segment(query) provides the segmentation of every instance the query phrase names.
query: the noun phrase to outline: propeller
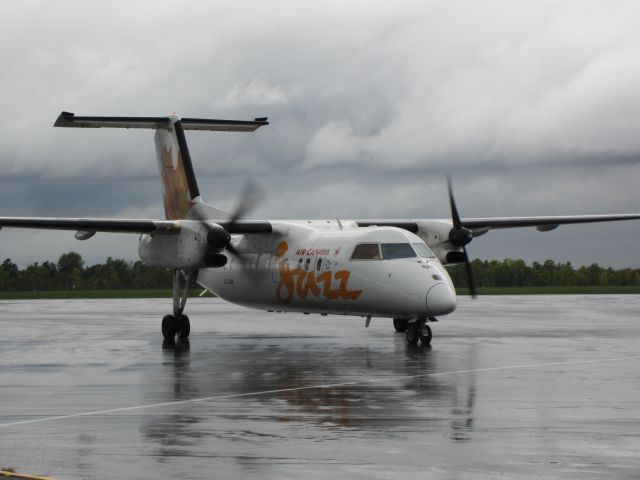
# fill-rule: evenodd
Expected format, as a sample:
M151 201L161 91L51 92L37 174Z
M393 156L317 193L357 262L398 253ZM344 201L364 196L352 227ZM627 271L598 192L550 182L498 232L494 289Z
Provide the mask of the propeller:
M469 289L472 298L476 298L476 288L471 265L466 248L466 246L473 238L473 232L463 226L459 214L453 194L451 178L447 176L447 183L451 212L453 226L449 233L449 237L448 242L457 247L462 248L462 260L465 264L466 273L468 281Z
M244 189L240 197L239 201L226 226L226 231L233 231L233 228L237 223L241 219L249 212L254 209L257 205L263 201L266 196L264 189L261 187L254 181L249 180L245 185ZM234 256L239 259L240 258L240 254L234 246L230 244L230 236L225 248Z
M240 253L231 243L231 234L237 224L248 212L252 210L262 201L265 196L263 189L253 181L249 181L245 186L238 203L228 221L223 222L224 226L217 224L208 223L208 219L204 218L203 213L198 209L192 210L193 214L207 230L207 243L216 251L205 254L205 262L208 266L215 267L223 267L227 262L227 257L223 254L218 252L225 250L236 258L240 260Z

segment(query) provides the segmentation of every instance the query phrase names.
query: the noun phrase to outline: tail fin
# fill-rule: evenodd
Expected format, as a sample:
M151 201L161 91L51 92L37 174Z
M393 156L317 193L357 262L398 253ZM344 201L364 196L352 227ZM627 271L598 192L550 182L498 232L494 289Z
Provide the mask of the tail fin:
M162 182L162 192L166 219L174 220L179 219L184 219L193 203L200 195L183 131L180 120L172 118L173 128L157 128L155 135L155 142L158 165ZM183 141L178 140L181 136Z
M53 126L66 127L95 128L107 127L114 128L148 128L156 130L155 141L158 165L162 181L162 191L166 218L172 220L185 218L194 202L198 202L200 195L184 132L184 130L201 130L237 132L252 132L264 125L268 125L267 118L257 118L253 121L224 120L191 118L181 118L176 115L164 117L80 117L68 112L62 112Z

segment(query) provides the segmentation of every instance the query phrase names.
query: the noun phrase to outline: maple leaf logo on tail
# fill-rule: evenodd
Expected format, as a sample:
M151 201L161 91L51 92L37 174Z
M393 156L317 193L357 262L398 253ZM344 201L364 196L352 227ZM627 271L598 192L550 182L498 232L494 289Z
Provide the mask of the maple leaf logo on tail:
M179 149L177 139L173 133L164 129L157 129L155 137L156 150L159 168L162 180L162 192L166 219L175 220L184 219L192 205L189 189L181 153Z

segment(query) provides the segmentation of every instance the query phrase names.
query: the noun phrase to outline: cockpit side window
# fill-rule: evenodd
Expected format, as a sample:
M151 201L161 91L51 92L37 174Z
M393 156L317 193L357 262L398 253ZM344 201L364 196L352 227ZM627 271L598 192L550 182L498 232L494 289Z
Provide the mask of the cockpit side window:
M382 243L382 249L383 259L387 260L388 259L415 258L416 254L412 247L409 243Z
M356 246L353 253L351 257L352 260L371 260L375 259L378 260L381 258L380 254L379 245L376 243L369 243L367 244L360 244Z
M420 257L427 258L434 258L435 254L423 243L413 243L412 245L414 249Z

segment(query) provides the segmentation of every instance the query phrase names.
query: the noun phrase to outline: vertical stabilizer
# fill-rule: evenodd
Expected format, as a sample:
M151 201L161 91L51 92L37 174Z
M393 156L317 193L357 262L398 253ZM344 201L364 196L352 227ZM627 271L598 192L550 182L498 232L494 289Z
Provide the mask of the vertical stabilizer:
M162 192L166 219L176 220L185 218L195 199L199 197L199 192L185 139L180 120L172 118L172 128L157 128L155 135L155 142L158 165L162 182Z

